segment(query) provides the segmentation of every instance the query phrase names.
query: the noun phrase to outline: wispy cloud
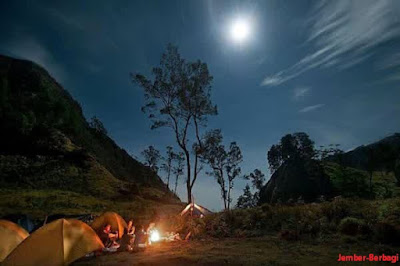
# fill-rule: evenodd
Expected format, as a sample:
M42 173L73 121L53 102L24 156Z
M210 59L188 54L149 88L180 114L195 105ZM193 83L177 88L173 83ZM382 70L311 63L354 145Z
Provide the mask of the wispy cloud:
M293 99L296 101L298 101L302 99L307 95L308 95L311 89L310 87L296 87L293 91Z
M298 111L301 113L305 113L317 110L318 109L323 107L324 106L326 105L324 104L318 104L314 105L308 106L304 108L303 108L300 110Z
M9 55L24 59L30 60L40 65L45 68L48 72L60 82L65 81L66 77L65 71L61 65L57 63L51 53L39 42L34 38L28 37L21 39L15 39L5 43L2 47Z
M396 0L338 0L334 1L324 1L317 4L313 9L310 21L310 30L307 43L313 47L313 52L309 53L299 61L290 67L275 74L267 76L261 83L261 85L268 86L276 86L296 77L303 73L316 68L323 67L337 67L341 69L348 68L361 63L371 56L374 48L383 43L396 37L400 36L400 20L397 18L400 11L400 1Z
M85 27L80 19L77 18L66 14L55 8L51 7L43 7L43 10L48 14L65 24L65 25L75 29L81 30L85 30Z

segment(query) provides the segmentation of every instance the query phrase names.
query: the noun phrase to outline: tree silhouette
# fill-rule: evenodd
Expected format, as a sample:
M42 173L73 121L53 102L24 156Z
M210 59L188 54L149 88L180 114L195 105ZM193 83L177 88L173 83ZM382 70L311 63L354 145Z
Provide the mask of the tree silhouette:
M201 155L201 159L204 163L208 164L211 169L207 174L214 177L219 185L221 190L221 195L224 205L225 210L228 208L227 201L227 191L225 178L224 173L224 169L227 162L227 153L223 144L222 143L223 137L220 129L218 129L207 132L203 138L203 150Z
M104 135L108 135L108 133L102 122L95 116L94 115L91 119L90 123L89 121L89 126L97 132Z
M173 172L175 175L175 183L174 191L175 195L177 192L177 188L180 176L184 175L183 174L184 166L184 154L181 152L177 154L175 154L174 161L176 162L174 166L173 167Z
M377 151L372 148L368 148L367 151L367 158L366 169L368 173L369 177L369 190L370 198L373 198L373 183L372 185L373 174L374 170L376 170L378 163L379 159L379 155Z
M340 146L340 144L330 144L326 147L322 145L317 151L316 149L316 157L321 161L328 159L330 157L337 157L338 155L339 154L344 152L339 148Z
M283 163L292 160L298 160L311 159L316 156L316 151L314 147L314 143L305 132L298 132L298 133L288 134L281 138L280 143L273 145L270 149L267 154L268 162L271 173L275 172Z
M262 188L264 184L265 180L265 176L259 169L255 169L253 172L248 175L246 175L245 174L244 179L249 180L251 181L253 189L256 189L256 191L253 196L253 200L256 206L259 200L259 195Z
M199 172L199 166L198 162L202 147L201 134L201 128L206 127L208 116L217 114L217 109L211 100L211 83L213 79L208 70L207 64L200 61L188 62L181 57L176 46L170 44L161 58L160 65L153 68L152 73L153 79L150 79L140 74L131 74L133 82L137 84L144 89L146 103L141 110L147 113L152 122L152 129L163 127L168 127L173 131L176 142L185 155L187 176L186 181L188 203L192 200L192 190ZM194 153L194 165L192 170L192 160L189 141L189 136L192 136L197 148Z
M173 165L173 161L176 155L175 154L173 151L173 149L171 146L167 146L166 157L162 160L164 160L164 162L161 166L161 168L167 175L167 187L169 190L169 185L170 177L172 170Z
M241 169L239 166L242 161L243 161L243 157L240 149L236 142L231 142L229 149L227 153L227 162L225 166L226 174L227 172L228 182L228 189L227 198L228 210L230 209L230 205L232 201L231 192L234 186L234 181L241 173Z
M201 156L202 161L210 166L211 171L206 173L215 178L221 189L221 196L226 210L230 210L230 203L232 202L231 191L234 186L234 180L241 174L241 169L239 166L243 159L240 149L236 142L231 142L228 151L222 143L223 139L221 131L218 129L207 132L203 138L203 148Z
M148 148L141 152L141 154L143 157L145 162L143 163L151 169L156 173L158 172L158 164L161 157L159 150L155 149L153 146L149 146Z
M250 190L250 186L247 184L245 188L243 190L243 194L239 196L236 207L239 208L245 209L247 208L251 208L256 206L256 203L252 194Z
M245 176L245 179L250 180L254 189L261 190L265 181L265 176L259 169L255 169L253 172L248 175Z

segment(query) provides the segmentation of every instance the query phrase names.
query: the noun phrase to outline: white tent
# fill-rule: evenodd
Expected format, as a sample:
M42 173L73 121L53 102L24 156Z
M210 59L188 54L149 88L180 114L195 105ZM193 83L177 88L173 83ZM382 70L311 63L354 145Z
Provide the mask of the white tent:
M190 203L184 208L180 214L181 216L188 215L198 217L203 217L212 213L211 211L203 207L192 202L193 203Z

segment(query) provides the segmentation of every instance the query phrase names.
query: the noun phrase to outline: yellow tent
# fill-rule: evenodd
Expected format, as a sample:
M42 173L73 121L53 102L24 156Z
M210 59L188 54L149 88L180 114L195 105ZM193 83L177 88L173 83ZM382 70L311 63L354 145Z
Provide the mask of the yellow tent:
M86 224L78 220L70 219L59 219L40 228L33 233L24 241L3 261L4 265L55 265L67 265L93 251L104 248L103 244L95 232Z
M91 225L91 226L95 231L99 233L107 224L111 225L112 232L113 231L118 231L119 238L123 237L124 232L124 228L127 228L127 225L125 221L121 216L114 212L105 212L105 213L96 218Z
M0 262L4 260L23 240L29 236L29 233L24 229L18 225L12 222L5 220L0 220Z

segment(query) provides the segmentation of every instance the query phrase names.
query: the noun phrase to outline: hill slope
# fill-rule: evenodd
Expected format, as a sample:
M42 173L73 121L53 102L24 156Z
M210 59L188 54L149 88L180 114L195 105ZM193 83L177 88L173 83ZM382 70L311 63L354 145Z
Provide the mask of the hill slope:
M304 200L309 201L313 201L317 199L319 195L330 196L334 196L341 195L345 197L374 198L387 198L400 196L400 134L398 133L366 146L361 146L351 151L331 156L322 162L313 160L305 161L292 161L285 163L273 174L268 182L260 192L260 203L283 202L290 202L295 201L300 197ZM370 186L370 176L372 185Z
M343 154L329 157L328 160L334 162L350 167L362 170L366 170L370 169L377 171L393 172L400 183L400 133L397 133L368 145L359 147Z
M86 197L90 196L100 199L117 201L144 200L154 200L166 202L179 202L155 173L128 155L126 151L117 146L115 142L105 134L91 127L84 118L80 105L41 67L30 61L20 60L0 55L0 130L2 134L0 141L0 184L2 189L7 189L7 193L16 193L22 189L43 191L60 190L73 192ZM0 205L0 215L2 210Z

